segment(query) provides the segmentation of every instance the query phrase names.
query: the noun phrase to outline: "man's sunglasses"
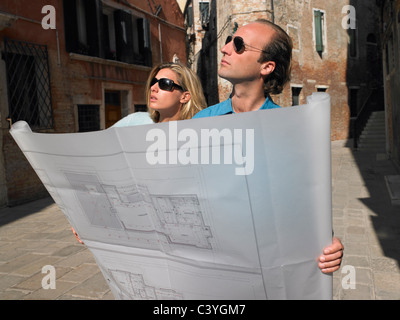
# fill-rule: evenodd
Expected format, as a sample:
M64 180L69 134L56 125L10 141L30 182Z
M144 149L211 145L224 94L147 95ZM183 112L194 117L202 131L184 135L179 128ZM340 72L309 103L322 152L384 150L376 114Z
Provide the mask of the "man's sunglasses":
M154 77L151 81L150 86L151 87L157 83L160 89L166 91L173 91L175 87L176 88L182 91L185 91L182 86L179 85L175 83L174 82L173 80L166 78L164 78L158 79Z
M234 37L230 36L228 36L226 40L225 45L229 43L233 40L233 45L235 52L239 54L243 53L246 49L246 47L248 47L262 52L267 53L267 51L251 46L245 43L242 37L238 36Z

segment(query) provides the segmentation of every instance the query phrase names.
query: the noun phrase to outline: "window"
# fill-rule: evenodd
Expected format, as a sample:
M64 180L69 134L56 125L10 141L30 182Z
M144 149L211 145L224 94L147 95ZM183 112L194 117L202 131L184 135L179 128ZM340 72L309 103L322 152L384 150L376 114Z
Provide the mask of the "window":
M191 1L187 6L186 13L186 18L185 16L186 22L185 20L187 28L192 28L193 26L193 6Z
M322 54L324 51L324 45L325 21L325 17L324 12L323 12L319 10L314 10L314 20L315 40L316 50L317 52L320 56L322 59Z
M199 6L201 21L203 27L207 26L209 21L210 11L210 4L208 0L204 0L206 1L199 1Z
M395 66L394 44L393 37L393 33L391 33L389 37L385 47L386 63L386 73L389 74L394 70Z
M147 105L135 105L135 112L147 112L148 110Z
M105 91L104 95L105 109L105 128L109 128L122 118L122 114L121 91Z
M397 20L398 34L400 35L400 10L399 11L397 15ZM398 45L400 49L400 36L399 36L398 35L398 40L399 42Z
M105 58L107 59L116 60L116 41L115 34L116 36L113 9L108 7L104 6L103 11L103 28L105 47Z
M377 40L375 34L370 33L372 34L368 34L366 42L366 53L367 63L369 67L368 73L370 77L369 81L373 81L380 77L381 71L380 72L380 67L382 64L379 57Z
M152 59L150 37L150 25L147 19L133 15L128 11L117 9L102 3L102 0L63 0L64 10L66 51L81 54L119 61L132 64L152 66Z
M377 43L375 34L369 33L371 34L368 34L367 38L366 42L367 40L367 43L370 43L376 45Z
M100 109L98 105L78 105L78 116L79 132L83 132L98 131L100 130Z
M292 106L296 106L300 104L300 93L302 89L302 87L292 87Z
M51 97L50 76L48 60L48 54L46 46L24 42L5 39L3 58L5 60L6 68L9 105L9 117L13 123L20 120L26 121L34 130L53 128L53 118Z
M357 117L358 113L358 88L350 88L349 97L350 116L353 117Z
M99 28L100 23L98 14L101 3L99 0L64 0L63 3L65 27L65 33L66 49L68 52L72 52L87 55L100 57L101 55L100 35Z
M351 28L348 30L350 39L349 40L349 51L350 57L354 58L357 57L357 29L351 29Z
M76 15L77 13L77 19L78 39L79 43L83 46L87 46L87 38L86 21L87 17L86 16L86 10L87 10L84 4L83 0L77 0L76 6L77 6Z

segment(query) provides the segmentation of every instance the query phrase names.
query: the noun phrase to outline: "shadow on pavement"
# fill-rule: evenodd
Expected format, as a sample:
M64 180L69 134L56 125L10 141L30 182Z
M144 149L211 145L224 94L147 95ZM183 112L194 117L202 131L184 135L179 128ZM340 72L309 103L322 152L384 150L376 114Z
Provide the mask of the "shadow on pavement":
M370 219L373 225L377 239L379 242L385 256L396 260L400 267L400 206L393 206L391 202L389 191L386 185L385 178L386 175L396 175L400 174L394 165L391 160L376 160L376 153L365 153L353 151L353 155L358 165L359 169L369 193L371 197L367 198L359 199L371 212Z
M25 203L17 206L1 208L0 211L0 226L5 225L17 220L28 216L32 214L42 210L55 203L51 197L47 197L42 199L41 199L30 202Z

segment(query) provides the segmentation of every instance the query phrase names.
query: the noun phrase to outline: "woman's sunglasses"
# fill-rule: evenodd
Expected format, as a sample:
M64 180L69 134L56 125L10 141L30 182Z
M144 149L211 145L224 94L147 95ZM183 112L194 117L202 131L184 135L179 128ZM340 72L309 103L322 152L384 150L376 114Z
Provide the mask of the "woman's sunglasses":
M252 48L259 51L266 53L267 53L267 51L245 44L243 38L239 36L234 37L230 36L228 36L226 40L225 45L229 43L233 40L233 46L236 53L240 54L244 52L246 48L247 47Z
M151 81L150 86L151 87L157 83L160 89L166 91L173 91L175 87L176 88L182 91L184 91L183 87L175 83L174 82L173 80L166 78L164 78L158 79L154 77Z

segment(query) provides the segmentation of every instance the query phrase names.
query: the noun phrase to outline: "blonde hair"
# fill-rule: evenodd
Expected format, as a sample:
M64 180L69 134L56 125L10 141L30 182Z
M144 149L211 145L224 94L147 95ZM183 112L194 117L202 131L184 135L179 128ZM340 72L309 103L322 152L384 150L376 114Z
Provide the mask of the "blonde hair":
M174 63L170 62L160 64L151 70L146 86L146 101L148 106L150 105L151 89L151 81L157 74L160 70L166 68L170 69L176 73L178 81L178 85L182 87L184 91L189 91L191 97L189 101L182 106L180 113L179 120L191 119L196 113L207 107L207 105L200 80L196 73L189 68L179 63ZM160 116L159 112L149 107L147 108L153 121L157 123L159 120Z

